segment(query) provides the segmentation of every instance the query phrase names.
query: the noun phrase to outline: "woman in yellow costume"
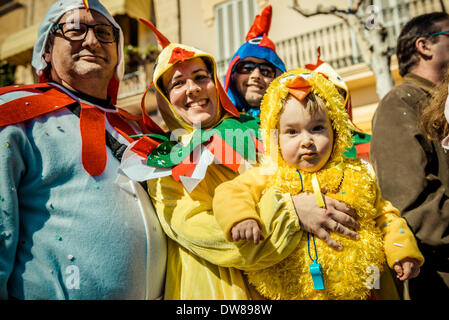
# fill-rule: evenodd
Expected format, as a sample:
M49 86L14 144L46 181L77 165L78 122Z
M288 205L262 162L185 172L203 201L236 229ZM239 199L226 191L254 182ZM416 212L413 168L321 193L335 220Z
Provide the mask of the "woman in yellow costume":
M333 233L332 235L342 246L342 250L336 250L304 231L296 250L281 262L263 270L250 271L246 273L250 283L265 297L271 299L367 299L371 297L374 279L384 268L385 262L396 271L399 279L403 280L416 276L424 260L417 247L416 240L397 210L387 201L382 199L373 173L368 164L359 159L347 159L342 155L352 144L351 124L335 85L318 74L302 68L285 73L273 81L268 89L261 106L261 128L264 133L265 156L263 166L249 170L234 180L223 184L216 191L213 207L215 216L230 241L252 240L256 243L274 234L264 224L265 217L273 215L278 209L270 201L274 189L283 194L314 193L319 207L325 207L322 193L348 204L356 211L361 228L358 232L359 240L352 240ZM257 185L259 181L268 181L265 191L257 205L258 214L235 211L231 213L227 208L233 204L223 199L232 199L239 194L241 201L246 197L249 204L254 196L249 189L243 196L241 186ZM334 229L339 229L338 222Z
M154 133L141 138L130 150L135 153L126 152L121 167L122 171L135 180L147 180L148 190L162 227L167 236L167 267L164 299L256 299L261 297L248 283L242 270L256 270L268 267L279 262L293 251L301 236L297 214L285 205L291 205L289 195L273 197L273 203L280 208L272 217L266 217L264 223L273 234L256 248L251 244L246 243L234 244L227 241L212 212L212 200L216 186L237 176L241 165L255 160L256 150L260 145L257 139L258 124L253 118L239 114L227 97L216 76L216 66L213 57L195 48L170 42L149 22L140 20L152 29L163 49L158 57L153 76L153 82L158 95L158 107L170 133L160 129L144 114L144 120ZM239 133L249 133L244 140L245 150L238 150L226 133L231 129L239 129Z

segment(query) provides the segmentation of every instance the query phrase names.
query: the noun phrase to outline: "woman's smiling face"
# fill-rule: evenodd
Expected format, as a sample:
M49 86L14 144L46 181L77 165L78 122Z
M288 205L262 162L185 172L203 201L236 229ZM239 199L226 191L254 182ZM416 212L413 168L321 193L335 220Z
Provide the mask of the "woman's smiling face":
M186 61L177 63L168 71L162 77L163 85L166 90L168 99L172 105L174 110L187 124L197 127L208 128L214 125L219 107L217 89L210 73L204 61L200 58L196 58Z

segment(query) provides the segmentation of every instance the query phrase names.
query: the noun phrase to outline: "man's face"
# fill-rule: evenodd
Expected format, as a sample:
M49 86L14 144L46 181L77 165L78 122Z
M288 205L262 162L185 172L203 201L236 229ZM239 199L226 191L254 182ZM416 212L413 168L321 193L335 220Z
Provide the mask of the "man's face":
M66 83L75 88L77 81L90 80L98 80L103 84L106 80L106 85L113 76L118 62L117 42L105 43L99 41L96 36L93 29L89 27L85 39L76 41L65 39L60 30L55 31L53 44L49 52L43 55L47 63L51 63L51 75L53 80L62 84ZM101 14L93 10L75 9L63 15L57 23L83 23L89 25L104 24L111 25L109 21Z
M265 60L252 57L248 57L239 61L233 74L233 81L238 92L246 101L251 107L259 108L262 99L269 85L276 76L276 68L270 64ZM251 68L245 67L245 63L252 63L263 64L251 70L254 65L250 64L247 66Z

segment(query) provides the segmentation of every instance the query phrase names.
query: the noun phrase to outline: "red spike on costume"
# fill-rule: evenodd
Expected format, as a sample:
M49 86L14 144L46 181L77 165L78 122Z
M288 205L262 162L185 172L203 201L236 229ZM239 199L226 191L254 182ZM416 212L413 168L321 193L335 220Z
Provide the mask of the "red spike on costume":
M261 36L265 34L268 34L270 28L272 15L272 7L271 5L267 5L263 10L260 15L257 15L254 20L253 24L248 32L246 37L246 41L248 41L259 36Z
M156 37L158 42L161 46L163 48L167 47L170 43L170 41L160 32L159 31L151 22L146 20L142 18L139 18L139 22L140 21L150 28L152 30Z
M238 55L234 57L234 58L231 62L228 68L225 79L225 85L224 90L226 91L228 90L230 85L231 75L234 65L241 59Z
M86 171L92 176L97 176L103 173L106 167L107 161L107 150L105 138L105 113L96 107L81 103L80 125L80 129L82 144L82 164Z
M169 61L170 64L173 64L179 61L183 62L188 59L194 56L195 53L191 51L185 50L179 47L177 47L173 49L172 54Z
M107 91L107 95L111 98L111 102L114 106L115 105L117 104L118 92L119 86L119 82L114 76L110 81L108 85Z
M153 85L153 81L147 88L144 93L141 100L141 109L143 126L144 126L151 131L149 132L164 134L164 130L157 125L148 114L146 110L145 103L145 98L148 92Z
M276 48L274 42L270 40L266 34L264 34L262 39L259 44L260 47L265 47L270 49L276 52Z
M306 64L305 67L310 70L313 71L317 68L322 64L325 62L320 59L321 55L321 51L320 46L318 46L317 51L318 52L317 63L315 65L311 64Z
M220 101L223 108L224 109L235 117L239 118L240 117L240 113L234 105L227 95L220 82L217 78L215 78L216 80L217 88Z
M45 71L42 71L41 75L38 76L38 82L41 83L45 83L50 81L51 80L47 78L45 74Z

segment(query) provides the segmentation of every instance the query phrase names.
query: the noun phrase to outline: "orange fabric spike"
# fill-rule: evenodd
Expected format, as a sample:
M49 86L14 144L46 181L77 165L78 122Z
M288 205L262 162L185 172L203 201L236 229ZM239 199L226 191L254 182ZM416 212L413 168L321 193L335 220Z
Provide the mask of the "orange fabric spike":
M154 26L151 22L146 20L142 18L139 18L139 21L143 23L147 26L152 30L156 37L158 42L161 46L163 48L167 47L170 43L170 41Z
M92 176L97 176L103 173L106 167L107 161L107 151L105 137L105 116L104 112L95 107L81 103L80 128L82 143L82 164L86 171Z
M287 85L288 90L290 94L291 94L300 101L303 101L307 95L311 92L312 88L311 84L305 79L301 76L297 76L291 83Z
M253 24L248 32L246 37L246 41L248 41L259 36L261 36L264 34L268 34L270 28L272 15L272 7L271 5L267 5L263 10L260 15L257 15L254 20Z
M142 116L141 120L138 120L139 125L144 133L154 133L165 134L164 130L157 125L148 114L146 110L145 103L145 98L148 92L153 85L153 81L147 88L144 93L141 100L141 112Z
M271 50L276 51L276 47L273 41L269 39L267 35L265 34L264 34L261 41L260 40L259 46L262 47L270 48Z
M314 66L314 64L307 64L304 66L308 69L313 71L314 70L320 66L320 65L324 63L325 62L320 59L321 55L321 50L320 46L318 46L317 51L318 53L317 62Z

